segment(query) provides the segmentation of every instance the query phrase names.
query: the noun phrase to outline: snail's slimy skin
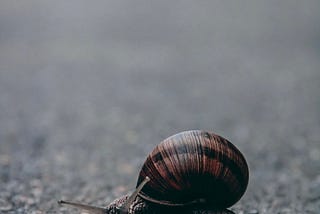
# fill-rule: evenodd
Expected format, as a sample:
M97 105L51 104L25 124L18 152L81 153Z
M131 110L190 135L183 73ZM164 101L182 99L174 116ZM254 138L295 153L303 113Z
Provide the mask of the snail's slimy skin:
M187 207L171 207L160 205L158 205L147 202L142 198L138 196L137 196L133 203L131 205L128 211L128 214L233 214L235 213L227 209L217 210L211 210L207 208L191 207L193 206ZM121 213L118 208L119 207L123 206L123 205L129 197L129 195L125 195L117 199L110 203L106 209L106 214L121 214Z

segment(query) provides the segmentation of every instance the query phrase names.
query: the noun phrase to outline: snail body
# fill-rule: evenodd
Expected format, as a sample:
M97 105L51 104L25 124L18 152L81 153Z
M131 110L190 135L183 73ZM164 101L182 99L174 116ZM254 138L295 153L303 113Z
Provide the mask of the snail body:
M233 214L235 213L227 209L218 209L205 207L191 206L181 206L177 207L167 206L151 203L147 201L139 196L132 202L127 212L122 213L119 209L119 207L123 206L127 201L130 196L126 195L115 200L108 205L105 209L104 213L111 214Z
M124 196L116 200L105 208L101 208L101 213L114 214L140 214L173 213L190 213L194 214L217 213L233 213L225 209L236 203L242 197L246 190L248 184L249 174L248 166L243 155L234 145L224 138L211 132L195 130L178 133L166 139L156 146L153 151L149 154L143 165L138 177L136 191L130 196ZM60 203L70 204L72 202L63 202Z

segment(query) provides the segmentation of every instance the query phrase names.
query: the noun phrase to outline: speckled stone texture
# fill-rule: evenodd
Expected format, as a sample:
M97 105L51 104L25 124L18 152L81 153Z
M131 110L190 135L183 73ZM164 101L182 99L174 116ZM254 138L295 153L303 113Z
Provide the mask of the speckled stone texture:
M237 214L290 214L299 213L320 214L320 45L319 41L320 5L319 1L222 1L45 1L32 0L28 1L0 1L0 213L80 213L75 208L59 207L57 200L72 200L105 207L116 198L133 190L141 167L148 153L163 139L178 132L195 129L210 130L225 137L238 147L247 159L250 170L249 186L243 198L230 209Z

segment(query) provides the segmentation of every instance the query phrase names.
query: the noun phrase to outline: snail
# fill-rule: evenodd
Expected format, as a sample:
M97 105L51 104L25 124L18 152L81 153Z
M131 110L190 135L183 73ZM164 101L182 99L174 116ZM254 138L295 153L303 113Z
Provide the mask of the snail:
M139 174L136 189L130 196L126 195L114 201L106 207L98 207L67 201L59 201L60 204L65 204L84 209L91 213L118 214L147 214L170 213L208 214L229 213L234 213L226 208L235 204L244 194L248 185L249 175L249 171L247 163L241 152L230 142L224 138L211 132L195 130L178 133L166 139L156 146L146 159Z

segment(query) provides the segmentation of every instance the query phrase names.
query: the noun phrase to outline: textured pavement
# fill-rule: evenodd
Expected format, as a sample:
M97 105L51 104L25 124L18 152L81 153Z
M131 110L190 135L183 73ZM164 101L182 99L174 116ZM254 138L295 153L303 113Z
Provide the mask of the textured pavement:
M239 2L211 1L151 1L51 1L0 1L0 213L78 213L77 210L59 207L56 201L60 199L74 200L102 206L133 189L140 169L147 155L155 145L168 136L184 130L198 129L211 130L229 139L244 153L250 168L250 179L247 191L243 198L231 208L236 214L293 213L320 214L320 1L248 1Z

